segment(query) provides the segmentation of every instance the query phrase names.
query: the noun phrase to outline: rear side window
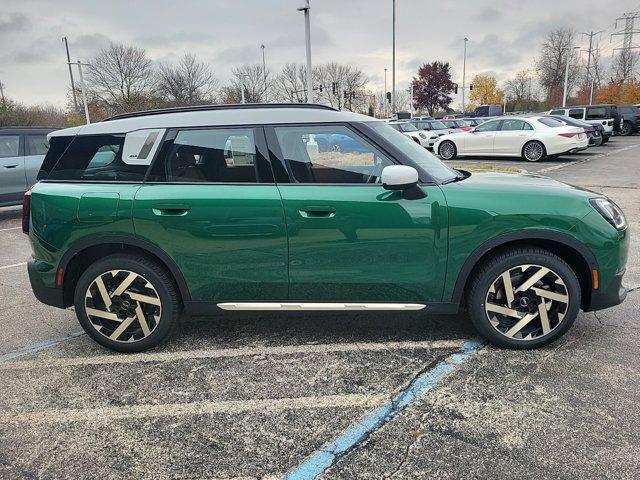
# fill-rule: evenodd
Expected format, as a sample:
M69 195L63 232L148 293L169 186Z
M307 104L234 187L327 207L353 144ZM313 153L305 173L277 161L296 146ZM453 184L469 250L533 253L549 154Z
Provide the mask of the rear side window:
M26 135L26 141L27 155L46 155L49 146L47 140L46 135Z
M555 110L551 110L549 114L552 115L565 115L565 110L563 109L557 109Z
M558 120L552 118L546 117L541 118L537 119L538 122L549 127L556 128L556 127L560 127L564 125L564 123Z
M584 113L584 109L570 109L569 112L568 116L571 118L578 119L583 119Z
M596 119L605 119L610 117L607 117L607 109L604 107L588 107L586 113L586 118L591 120Z
M53 168L47 178L51 180L82 180L107 182L112 181L135 182L143 180L148 166L127 164L122 159L122 150L125 139L125 134L116 134L114 135L88 135L75 137Z
M0 158L16 157L19 156L20 135L4 135L0 137Z
M210 183L273 183L273 176L269 164L257 151L253 128L219 128L211 129L183 130L178 132L173 142L165 146L161 155L162 161L156 163L148 180L161 182Z
M514 119L504 119L501 128L502 131L527 130L532 130L532 127L527 123L522 120Z

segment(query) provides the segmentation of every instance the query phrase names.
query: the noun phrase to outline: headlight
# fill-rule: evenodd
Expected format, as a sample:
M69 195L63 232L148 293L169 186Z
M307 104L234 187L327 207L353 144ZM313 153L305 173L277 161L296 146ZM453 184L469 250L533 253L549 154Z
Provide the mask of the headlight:
M624 230L627 225L625 217L621 209L612 201L606 198L591 198L589 201L594 208L612 225L618 230Z
M426 139L426 135L423 133L419 133L420 138L425 139Z

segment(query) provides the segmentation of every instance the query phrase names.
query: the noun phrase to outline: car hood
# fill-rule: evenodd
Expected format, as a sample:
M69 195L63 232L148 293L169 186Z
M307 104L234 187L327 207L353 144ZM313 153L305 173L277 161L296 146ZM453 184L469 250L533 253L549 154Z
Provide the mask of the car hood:
M475 188L492 191L522 191L523 189L529 191L539 191L542 193L549 191L557 194L559 190L569 193L592 197L595 192L579 187L567 184L542 175L531 173L508 173L488 172L486 173L474 173L464 180L458 183L461 185L465 184L470 188Z

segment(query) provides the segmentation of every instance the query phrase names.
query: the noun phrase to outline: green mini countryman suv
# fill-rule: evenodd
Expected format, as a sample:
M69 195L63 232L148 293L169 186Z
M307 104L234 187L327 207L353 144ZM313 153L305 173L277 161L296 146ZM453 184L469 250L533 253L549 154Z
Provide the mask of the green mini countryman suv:
M555 340L569 329L580 310L598 310L620 303L627 293L622 286L629 240L624 213L607 197L539 176L464 172L447 167L429 152L382 121L317 105L215 105L119 115L104 122L52 132L49 136L50 147L35 186L25 195L23 228L29 235L34 253L27 266L33 291L40 301L61 308L73 307L86 334L108 348L126 352L143 351L167 339L178 323L181 312L201 316L230 311L419 311L443 314L466 310L479 332L494 344L510 348L535 348Z

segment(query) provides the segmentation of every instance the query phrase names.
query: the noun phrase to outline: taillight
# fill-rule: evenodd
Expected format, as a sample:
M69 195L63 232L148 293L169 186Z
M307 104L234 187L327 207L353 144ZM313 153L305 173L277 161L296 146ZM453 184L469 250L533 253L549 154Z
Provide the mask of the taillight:
M579 135L579 133L560 133L559 136L562 136L567 138L571 138L577 135Z
M30 215L30 210L31 190L25 192L23 197L22 216L22 230L24 234L29 234Z

